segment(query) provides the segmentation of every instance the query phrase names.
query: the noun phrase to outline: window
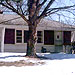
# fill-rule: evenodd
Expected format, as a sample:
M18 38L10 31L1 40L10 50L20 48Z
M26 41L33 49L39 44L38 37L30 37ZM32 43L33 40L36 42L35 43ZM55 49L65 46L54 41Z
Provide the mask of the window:
M71 31L64 31L63 34L63 41L64 45L70 45L71 43Z
M47 45L53 45L54 43L54 31L46 30L44 32L44 44Z
M15 44L15 29L5 29L5 36L4 43L7 44Z
M22 30L16 30L16 43L22 43Z
M37 43L42 43L42 31L38 31L37 34ZM24 43L27 43L27 41L29 37L29 31L24 30Z
M37 43L42 43L42 31L37 31Z
M57 39L59 40L59 35L57 35Z

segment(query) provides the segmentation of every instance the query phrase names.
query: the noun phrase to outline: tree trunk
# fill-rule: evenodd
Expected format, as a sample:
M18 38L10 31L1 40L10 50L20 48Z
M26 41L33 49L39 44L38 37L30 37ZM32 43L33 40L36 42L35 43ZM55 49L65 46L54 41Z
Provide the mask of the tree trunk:
M38 14L39 10L37 10L37 8L39 4L39 1L41 0L28 0L28 6L29 18L28 16L29 20L29 25L28 23L29 29L29 37L27 43L27 51L26 56L35 57L37 57L36 52L36 47L37 37L37 33L36 29L37 25L37 20L36 20L39 13Z
M37 57L36 52L36 48L37 36L36 26L32 25L30 25L29 28L29 35L27 43L27 49L26 56L33 57Z

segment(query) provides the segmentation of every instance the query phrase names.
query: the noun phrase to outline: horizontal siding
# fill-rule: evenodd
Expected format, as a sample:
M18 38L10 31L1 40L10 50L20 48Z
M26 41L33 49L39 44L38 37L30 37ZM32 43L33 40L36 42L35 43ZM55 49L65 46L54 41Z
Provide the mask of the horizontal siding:
M14 45L12 44L8 45L10 44L5 44L4 51L5 52L19 52L23 53L26 52L27 45L25 44L18 44ZM55 48L54 45L50 45L52 46L48 45L50 46L45 45L41 44L37 44L36 47L36 52L39 53L41 52L41 48L42 46L46 48L48 50L46 51L54 52L55 49L53 48Z
M12 44L8 45L10 44L5 44L4 51L7 52L26 52L26 44L18 44L14 45Z

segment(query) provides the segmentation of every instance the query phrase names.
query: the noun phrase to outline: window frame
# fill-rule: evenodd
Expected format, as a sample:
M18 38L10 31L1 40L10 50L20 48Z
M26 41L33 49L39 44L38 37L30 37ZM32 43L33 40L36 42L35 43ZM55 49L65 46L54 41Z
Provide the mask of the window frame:
M24 30L20 29L16 29L15 32L15 42L16 44L23 44L23 37ZM17 40L17 32L18 30L22 31L22 37L21 35L22 39L22 42L20 42L18 43ZM20 37L20 36L19 35L19 37Z
M43 43L43 31L37 31L37 43ZM38 42L38 38L42 39L41 40L41 42ZM38 35L38 32L41 32L41 35Z
M24 36L25 36L24 32L29 30L16 29L15 30L15 44L26 44L28 43L23 40L25 39ZM17 30L21 30L22 32L22 43L17 43L17 37L16 33L17 35ZM43 31L41 31L42 33L41 34L42 42L40 43L36 42L39 44L43 43ZM37 37L38 39L38 36Z

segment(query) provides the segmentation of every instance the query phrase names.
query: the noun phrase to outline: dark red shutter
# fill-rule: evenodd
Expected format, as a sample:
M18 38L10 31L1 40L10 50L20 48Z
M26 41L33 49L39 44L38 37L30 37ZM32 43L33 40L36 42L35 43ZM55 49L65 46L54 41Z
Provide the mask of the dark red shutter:
M29 31L24 30L24 43L27 43L27 41L29 37Z
M15 42L15 29L5 29L5 38L4 43L7 44L14 44Z
M71 31L64 31L63 34L63 44L66 45L70 45L71 43Z
M44 44L47 45L53 45L54 43L54 31L46 30L44 32Z

